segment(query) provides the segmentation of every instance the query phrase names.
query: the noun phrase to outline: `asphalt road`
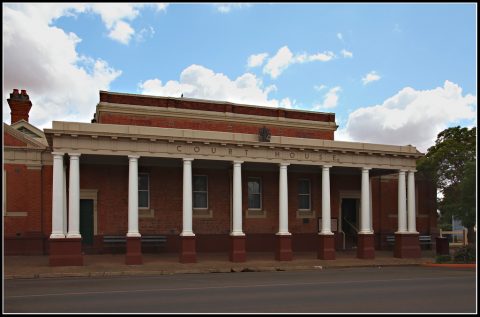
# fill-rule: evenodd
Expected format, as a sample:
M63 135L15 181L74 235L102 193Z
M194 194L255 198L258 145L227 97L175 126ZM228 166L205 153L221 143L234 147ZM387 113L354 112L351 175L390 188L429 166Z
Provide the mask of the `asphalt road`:
M469 313L476 313L476 271L472 269L453 269L418 267L369 268L330 269L311 271L258 272L190 274L181 274L150 277L68 278L4 280L4 313L82 313L86 312L99 313L240 313L244 312L279 313Z

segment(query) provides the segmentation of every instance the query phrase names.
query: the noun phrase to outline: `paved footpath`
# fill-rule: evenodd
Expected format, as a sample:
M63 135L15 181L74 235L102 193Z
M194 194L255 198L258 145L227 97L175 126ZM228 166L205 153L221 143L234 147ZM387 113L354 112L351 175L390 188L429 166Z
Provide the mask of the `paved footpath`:
M355 251L344 251L336 253L336 260L327 261L317 259L314 252L294 253L293 261L275 261L272 253L255 253L251 252L247 254L247 261L242 263L233 263L228 260L228 254L208 253L197 253L197 263L181 264L178 260L178 254L143 254L144 265L124 265L125 258L124 254L84 255L84 266L50 267L48 263L48 256L4 256L4 279L25 278L71 277L125 276L140 275L157 275L183 273L234 272L273 271L308 270L315 270L350 267L375 267L398 266L416 266L434 262L434 253L431 249L422 251L422 257L417 259L399 259L393 257L393 251L377 251L374 259L357 259Z

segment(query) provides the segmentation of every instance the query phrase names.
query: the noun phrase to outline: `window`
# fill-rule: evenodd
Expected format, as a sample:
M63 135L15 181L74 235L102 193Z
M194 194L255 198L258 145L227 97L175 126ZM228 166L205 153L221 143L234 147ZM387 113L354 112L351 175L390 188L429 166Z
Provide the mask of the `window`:
M149 208L149 174L143 173L139 173L138 178L138 204L139 208Z
M261 179L259 178L255 178L252 177L248 178L248 208L251 209L262 209L262 203L261 205L262 200L261 193L262 190L261 185Z
M194 175L193 178L193 208L204 209L208 209L208 183L207 176Z
M310 188L310 180L308 179L300 179L298 185L298 209L301 210L311 210Z

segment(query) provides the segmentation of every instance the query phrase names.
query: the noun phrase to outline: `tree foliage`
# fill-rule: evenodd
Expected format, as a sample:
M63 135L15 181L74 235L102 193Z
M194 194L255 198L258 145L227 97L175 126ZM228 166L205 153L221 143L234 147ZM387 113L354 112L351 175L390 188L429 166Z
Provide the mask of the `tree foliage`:
M471 230L476 220L476 127L470 129L457 126L445 130L439 133L436 140L435 145L429 148L425 156L418 161L417 166L419 173L433 181L443 196L438 202L438 206L442 217L445 220L451 221L452 215L456 218L461 220L463 225Z

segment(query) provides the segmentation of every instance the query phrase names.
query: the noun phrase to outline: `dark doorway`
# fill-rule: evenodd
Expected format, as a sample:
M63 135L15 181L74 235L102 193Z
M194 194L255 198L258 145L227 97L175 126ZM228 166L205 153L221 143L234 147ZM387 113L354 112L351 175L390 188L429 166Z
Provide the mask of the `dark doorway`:
M351 198L343 198L342 201L341 211L342 217L342 230L345 235L345 249L352 249L356 248L357 244L358 222L358 215L359 199Z
M80 199L80 233L82 237L82 245L93 246L93 241L94 233L93 200L91 199Z

